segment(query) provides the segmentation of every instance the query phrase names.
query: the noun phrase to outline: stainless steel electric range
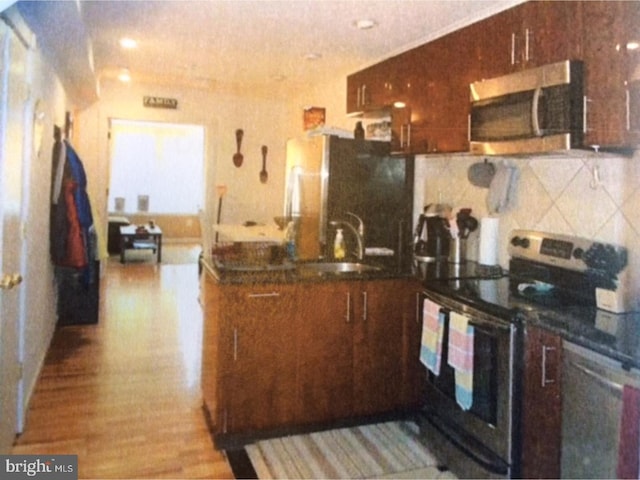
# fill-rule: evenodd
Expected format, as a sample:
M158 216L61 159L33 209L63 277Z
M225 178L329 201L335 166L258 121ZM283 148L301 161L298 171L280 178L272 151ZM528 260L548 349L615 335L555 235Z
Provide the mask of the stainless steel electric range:
M630 365L640 366L640 354L637 315L617 315L597 308L602 296L617 307L624 303L624 275L627 262L626 248L580 238L518 229L509 236L509 270L505 272L480 266L472 262L460 264L441 263L421 265L420 272L424 281L423 299L439 305L443 328L440 369L438 374L427 370L427 389L421 427L427 442L456 475L466 478L510 478L520 476L520 412L524 325L528 322L556 331L568 340ZM473 329L473 402L467 410L456 401L457 373L448 363L451 312L463 315Z

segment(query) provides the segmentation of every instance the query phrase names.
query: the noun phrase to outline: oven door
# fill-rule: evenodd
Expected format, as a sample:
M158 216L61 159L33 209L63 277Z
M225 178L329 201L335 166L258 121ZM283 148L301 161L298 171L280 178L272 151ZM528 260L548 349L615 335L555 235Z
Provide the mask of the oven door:
M501 476L510 477L514 471L514 412L515 400L518 396L513 379L516 366L517 324L481 312L464 304L432 292L424 292L424 296L442 307L441 311L445 313L445 326L441 354L440 371L438 375L427 370L427 388L423 430L437 443L446 448L440 452L454 473L466 477ZM473 388L473 401L469 410L463 410L457 403L455 393L455 371L448 363L449 315L451 311L466 315L474 329ZM472 465L457 472L453 469L466 464Z

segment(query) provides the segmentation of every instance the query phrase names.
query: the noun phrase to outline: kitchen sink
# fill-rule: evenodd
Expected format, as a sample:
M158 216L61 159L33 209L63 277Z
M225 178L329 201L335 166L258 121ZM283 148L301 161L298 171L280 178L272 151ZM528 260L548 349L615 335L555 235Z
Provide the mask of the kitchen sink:
M313 263L304 263L299 265L298 269L315 272L319 274L336 274L359 273L373 272L383 270L380 267L373 265L356 262L315 262Z

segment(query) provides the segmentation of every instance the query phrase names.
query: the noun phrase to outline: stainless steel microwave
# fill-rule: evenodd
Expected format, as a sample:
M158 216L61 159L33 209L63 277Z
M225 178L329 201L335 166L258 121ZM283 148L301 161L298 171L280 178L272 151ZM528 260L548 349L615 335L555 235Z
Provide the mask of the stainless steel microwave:
M584 127L583 66L580 61L564 61L477 82L470 84L471 107L470 120L470 152L476 154L493 155L536 153L565 150L582 146Z

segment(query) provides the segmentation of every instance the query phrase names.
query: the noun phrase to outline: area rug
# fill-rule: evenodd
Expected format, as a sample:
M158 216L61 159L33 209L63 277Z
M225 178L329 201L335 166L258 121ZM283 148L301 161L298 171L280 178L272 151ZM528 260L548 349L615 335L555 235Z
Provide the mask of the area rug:
M398 478L455 478L446 468L438 464L437 460L419 440L417 426L411 422L387 422L383 423L278 438L260 441L245 447L247 453L259 479L327 479L331 478L350 479Z

